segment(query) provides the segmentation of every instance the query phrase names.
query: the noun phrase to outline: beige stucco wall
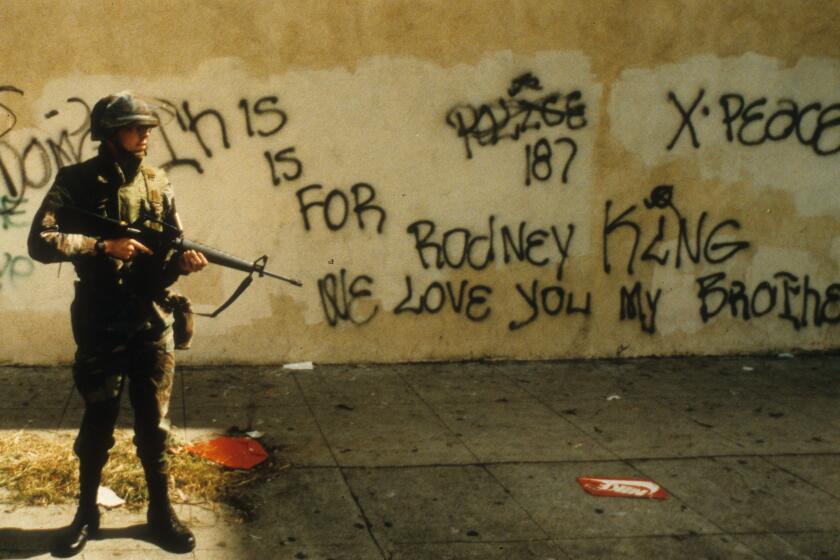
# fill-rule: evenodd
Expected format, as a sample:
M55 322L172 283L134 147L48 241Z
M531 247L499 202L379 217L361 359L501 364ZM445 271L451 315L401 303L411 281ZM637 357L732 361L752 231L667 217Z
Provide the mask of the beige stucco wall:
M31 263L24 244L30 219L60 163L91 155L86 109L105 93L126 89L170 101L180 114L155 133L149 161L168 168L188 237L248 258L269 254L269 269L304 280L302 289L263 278L218 320L199 319L194 349L179 355L184 362L391 361L488 358L543 358L829 349L840 347L840 32L840 3L829 1L586 2L500 1L63 2L14 1L0 11L0 124L0 194L4 210L0 232L0 362L51 363L73 358L67 311L72 292L73 267ZM213 266L178 283L199 309L210 310L234 290L242 275Z

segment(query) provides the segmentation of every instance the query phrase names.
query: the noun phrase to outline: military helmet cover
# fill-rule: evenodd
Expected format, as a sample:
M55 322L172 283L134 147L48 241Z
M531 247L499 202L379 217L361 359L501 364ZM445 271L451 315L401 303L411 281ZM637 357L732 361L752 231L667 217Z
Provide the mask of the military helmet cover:
M141 125L154 127L159 125L159 119L152 111L148 103L140 99L130 92L126 91L104 97L95 104L91 112L91 135L93 140L102 140L110 135L108 131L112 131L124 126Z

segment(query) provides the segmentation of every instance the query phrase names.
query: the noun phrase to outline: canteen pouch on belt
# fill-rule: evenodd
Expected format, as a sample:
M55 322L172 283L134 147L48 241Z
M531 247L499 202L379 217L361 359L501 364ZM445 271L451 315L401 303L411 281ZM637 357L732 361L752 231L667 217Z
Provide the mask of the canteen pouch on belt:
M175 349L189 349L191 345L194 330L193 317L190 300L185 296L173 291L168 290L163 300L163 308L172 313L174 321L173 330L175 345Z

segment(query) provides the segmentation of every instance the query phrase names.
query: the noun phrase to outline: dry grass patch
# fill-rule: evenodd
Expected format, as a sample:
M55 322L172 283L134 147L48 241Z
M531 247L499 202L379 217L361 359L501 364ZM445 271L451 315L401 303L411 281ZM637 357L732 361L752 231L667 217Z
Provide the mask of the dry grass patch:
M76 502L78 494L78 460L72 451L73 435L47 436L20 431L12 434L0 435L0 489L6 489L12 500L29 505L44 505ZM247 471L227 469L186 451L183 446L176 446L168 454L171 498L176 502L195 504L220 502L236 504L241 491L253 484L274 474L285 467L277 467L272 458L255 468ZM116 442L104 471L102 483L126 501L126 506L132 509L144 507L147 497L144 475L132 441L132 433L118 429L115 435Z

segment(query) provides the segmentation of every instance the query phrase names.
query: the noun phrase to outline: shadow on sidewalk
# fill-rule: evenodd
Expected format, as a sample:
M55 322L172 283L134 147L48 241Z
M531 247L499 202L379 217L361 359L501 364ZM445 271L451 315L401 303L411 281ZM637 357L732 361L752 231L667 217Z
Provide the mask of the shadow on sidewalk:
M11 527L0 527L0 560L22 559L34 557L49 553L53 540L64 530L64 526L56 528L48 529L26 529ZM154 544L145 524L136 524L119 528L105 528L98 531L91 541L101 541L111 539L132 539Z
M49 552L50 543L60 532L62 528L48 529L25 529L10 527L0 527L0 559L30 558Z

